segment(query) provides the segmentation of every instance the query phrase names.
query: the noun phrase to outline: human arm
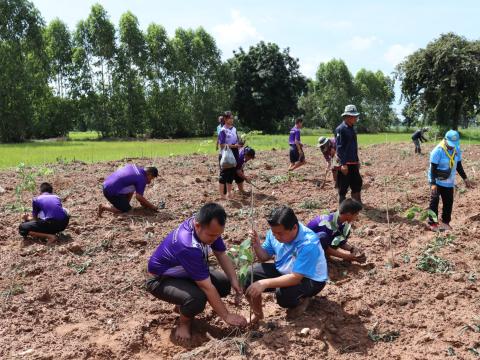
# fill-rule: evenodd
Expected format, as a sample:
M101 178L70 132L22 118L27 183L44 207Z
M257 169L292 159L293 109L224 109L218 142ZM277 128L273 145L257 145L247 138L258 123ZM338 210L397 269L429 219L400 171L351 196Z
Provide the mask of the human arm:
M222 300L217 290L211 281L210 276L204 280L196 281L196 283L201 290L205 293L208 302L212 307L216 314L228 324L235 326L245 326L247 323L246 319L242 316L229 312Z
M457 164L457 171L458 173L464 181L466 186L467 187L469 188L473 186L470 180L468 179L463 167L462 162L463 161L458 161Z
M242 293L242 289L238 281L238 278L232 261L225 251L213 251L214 254L220 266L227 276L231 283L232 287L238 295Z
M252 239L252 246L256 255L256 256L260 262L265 262L269 260L274 256L261 245L260 240L258 234L255 230L250 230L250 235ZM265 245L268 246L268 243Z
M274 288L282 288L289 287L297 285L301 282L304 277L303 275L296 273L292 273L269 279L263 279L255 282L248 287L245 294L249 297L257 297L261 295L265 289Z
M148 208L154 211L158 211L158 208L150 202L142 195L138 193L136 193L135 196L137 200L143 207Z
M364 263L366 261L366 257L365 254L361 253L360 254L356 254L354 248L350 246L349 245L347 250L347 246L345 246L336 249L332 247L328 247L326 250L326 254L329 256L332 256L340 258L347 261L355 261L360 263ZM339 249L343 249L350 252L347 253Z

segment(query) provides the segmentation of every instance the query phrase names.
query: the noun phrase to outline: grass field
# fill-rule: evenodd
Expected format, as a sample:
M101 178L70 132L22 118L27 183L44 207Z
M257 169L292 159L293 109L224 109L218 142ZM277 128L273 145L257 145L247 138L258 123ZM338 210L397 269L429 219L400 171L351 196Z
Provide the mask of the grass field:
M70 141L39 141L16 144L0 144L0 168L7 168L16 166L22 162L28 165L35 165L78 160L89 162L96 162L121 159L127 157L162 157L198 153L211 154L216 152L214 137L206 138L136 141L94 141L99 135L95 132L74 132L69 135ZM284 149L288 147L287 135L255 135L248 139L248 145L258 150ZM359 134L359 146L365 146L388 142L410 142L410 133L381 133L377 134ZM480 130L469 130L462 132L464 144L480 144ZM309 145L316 145L318 136L323 135L329 136L331 134L319 132L313 135L302 135L302 142Z

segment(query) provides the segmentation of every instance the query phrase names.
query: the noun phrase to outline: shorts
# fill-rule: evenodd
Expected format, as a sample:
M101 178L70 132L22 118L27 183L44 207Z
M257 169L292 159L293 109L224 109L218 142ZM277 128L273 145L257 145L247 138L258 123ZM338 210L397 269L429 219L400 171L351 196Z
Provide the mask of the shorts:
M337 176L337 182L339 195L343 196L347 194L349 187L353 193L357 193L361 191L363 183L363 181L359 171L359 165L353 164L348 165L348 172L346 176L340 171L338 171Z
M305 155L303 154L300 156L298 149L296 145L290 145L290 150L289 154L290 158L290 163L295 164L293 163L301 162L305 161Z
M223 169L220 171L219 182L221 184L232 184L234 180L237 184L243 183L244 179L240 177L237 173L237 169L235 168L230 168L228 169Z
M105 190L103 190L103 193L106 199L117 209L124 213L130 211L132 208L130 204L130 200L128 195L126 194L112 195L107 194Z
M20 235L24 237L28 236L29 232L34 232L50 234L56 234L61 232L65 230L69 223L69 215L65 219L61 220L50 219L44 220L40 219L26 222L23 222L19 227L19 231Z

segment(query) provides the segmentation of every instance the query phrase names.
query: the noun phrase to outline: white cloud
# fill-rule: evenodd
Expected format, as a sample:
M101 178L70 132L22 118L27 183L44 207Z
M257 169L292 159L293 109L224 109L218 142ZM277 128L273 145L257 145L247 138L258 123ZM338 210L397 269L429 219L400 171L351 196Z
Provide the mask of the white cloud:
M354 36L348 43L350 49L358 51L363 51L368 49L372 47L375 43L379 43L379 41L377 37L373 36L368 37Z
M226 48L231 50L252 41L257 41L262 38L255 27L247 18L242 16L238 10L232 10L231 13L232 21L227 24L221 24L214 27L213 30L214 35L220 46L225 49Z
M310 78L315 78L318 67L321 63L327 62L333 59L333 57L325 54L321 54L314 56L310 56L302 58L302 57L299 58L300 70L304 75Z
M413 53L417 48L414 44L411 43L406 45L396 44L390 46L384 55L385 60L394 66L398 65L401 61L403 61L405 57Z

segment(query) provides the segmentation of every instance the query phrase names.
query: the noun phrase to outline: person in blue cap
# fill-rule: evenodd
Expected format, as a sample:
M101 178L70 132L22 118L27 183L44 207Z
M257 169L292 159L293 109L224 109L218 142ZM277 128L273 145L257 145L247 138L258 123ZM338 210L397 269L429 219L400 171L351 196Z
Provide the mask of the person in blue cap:
M439 224L437 219L434 219L430 216L428 221L431 231L447 230L451 230L450 224L454 198L455 179L457 171L465 183L466 187L473 187L467 176L462 165L462 152L460 148L460 136L457 130L449 130L445 135L444 139L433 149L430 155L430 168L428 172L428 178L431 188L431 196L429 209L438 215L438 209L440 196L443 204L441 220L442 224Z

